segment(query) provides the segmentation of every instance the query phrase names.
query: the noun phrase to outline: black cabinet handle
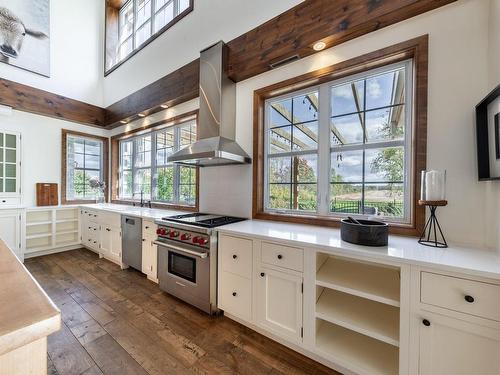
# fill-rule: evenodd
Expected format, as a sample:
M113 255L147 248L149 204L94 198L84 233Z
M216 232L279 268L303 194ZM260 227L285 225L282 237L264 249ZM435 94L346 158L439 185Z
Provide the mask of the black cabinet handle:
M149 229L149 226L145 226L145 229Z
M431 324L429 320L425 319L424 318L422 322L424 326L429 327Z
M237 259L237 255L235 254L233 254L232 258L235 259Z
M261 277L264 277L265 275L264 271L263 273L262 271L260 274Z
M106 231L110 232L111 230L108 228L106 228Z
M280 253L277 257L278 259L282 259L283 257Z
M145 242L147 240L143 238L142 241Z
M466 302L471 303L473 303L475 301L474 297L470 296L471 295L466 295L464 298Z
M238 295L236 294L238 293L234 292L231 294L235 297Z

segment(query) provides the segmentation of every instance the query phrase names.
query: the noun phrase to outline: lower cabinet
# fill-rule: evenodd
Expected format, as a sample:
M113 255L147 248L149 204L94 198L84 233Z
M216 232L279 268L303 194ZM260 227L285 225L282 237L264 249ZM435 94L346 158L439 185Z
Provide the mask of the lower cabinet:
M0 210L0 237L22 262L24 259L21 244L21 211L17 210Z
M280 336L285 337L293 341L298 342L302 341L302 325L303 319L302 315L303 305L303 281L302 277L268 268L262 266L257 281L257 296L256 300L257 320L258 325Z
M223 271L219 273L218 307L228 313L236 317L250 322L252 318L252 280L233 273Z
M122 262L121 261L122 244L121 241L121 227L115 227L104 225L100 225L100 246L99 253L106 258L118 263Z
M144 238L142 244L142 272L147 275L148 279L158 283L157 270L157 245L154 244L154 241L148 238Z
M419 375L443 375L447 374L460 375L483 374L500 374L500 330L493 329L443 315L432 313L423 313L419 331Z

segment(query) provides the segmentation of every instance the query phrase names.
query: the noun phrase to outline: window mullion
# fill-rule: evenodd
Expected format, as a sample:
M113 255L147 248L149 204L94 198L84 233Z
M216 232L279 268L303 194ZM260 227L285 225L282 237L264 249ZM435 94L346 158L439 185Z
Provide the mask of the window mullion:
M155 132L154 131L151 135L151 177L150 181L151 185L150 190L150 195L151 193L150 200L152 201L157 199L157 165L156 156L157 154L156 149L157 145L156 140L157 133Z
M135 199L136 189L136 154L137 150L136 149L137 139L133 139L132 142L132 159L131 163L132 173L132 199Z
M178 204L180 199L179 189L180 177L180 167L177 163L173 163L173 200L175 204ZM180 147L180 129L178 126L174 128L174 152L178 151Z
M329 117L330 111L330 92L328 84L324 84L319 87L319 107L318 118L319 122L318 139L318 183L317 187L318 191L318 213L324 215L328 214L329 210L330 190L330 125Z

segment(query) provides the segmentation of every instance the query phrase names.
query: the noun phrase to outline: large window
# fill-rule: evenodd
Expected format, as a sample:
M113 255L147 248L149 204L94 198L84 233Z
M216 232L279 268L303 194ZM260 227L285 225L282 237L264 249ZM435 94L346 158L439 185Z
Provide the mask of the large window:
M95 189L90 186L90 179L96 179L107 184L107 167L108 139L69 131L63 130L63 152L66 156L63 159L63 203L78 201L86 201L95 200L102 192Z
M197 172L196 167L168 163L168 156L177 151L192 144L196 139L196 120L191 120L183 123L121 140L119 145L120 153L119 190L119 198L127 200L139 200L141 196L145 199L168 204L194 206L196 202L197 192Z
M332 81L301 91L266 100L265 104L264 183L264 210L268 212L300 214L318 214L323 216L370 215L382 215L394 221L408 222L411 210L412 110L412 61L405 61Z
M107 62L107 68L109 69L124 60L148 41L166 29L174 23L177 16L187 13L189 9L192 9L192 0L127 0L118 11L118 41L116 45L117 49L115 58Z

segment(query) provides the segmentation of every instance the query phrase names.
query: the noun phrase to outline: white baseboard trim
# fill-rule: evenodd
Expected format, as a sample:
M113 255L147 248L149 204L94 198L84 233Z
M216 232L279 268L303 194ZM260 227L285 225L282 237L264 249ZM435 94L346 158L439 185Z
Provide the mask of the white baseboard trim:
M73 245L56 248L49 249L33 252L28 253L24 253L24 259L32 258L47 255L63 252L78 249L85 247L84 246L80 244L75 244L77 245Z

